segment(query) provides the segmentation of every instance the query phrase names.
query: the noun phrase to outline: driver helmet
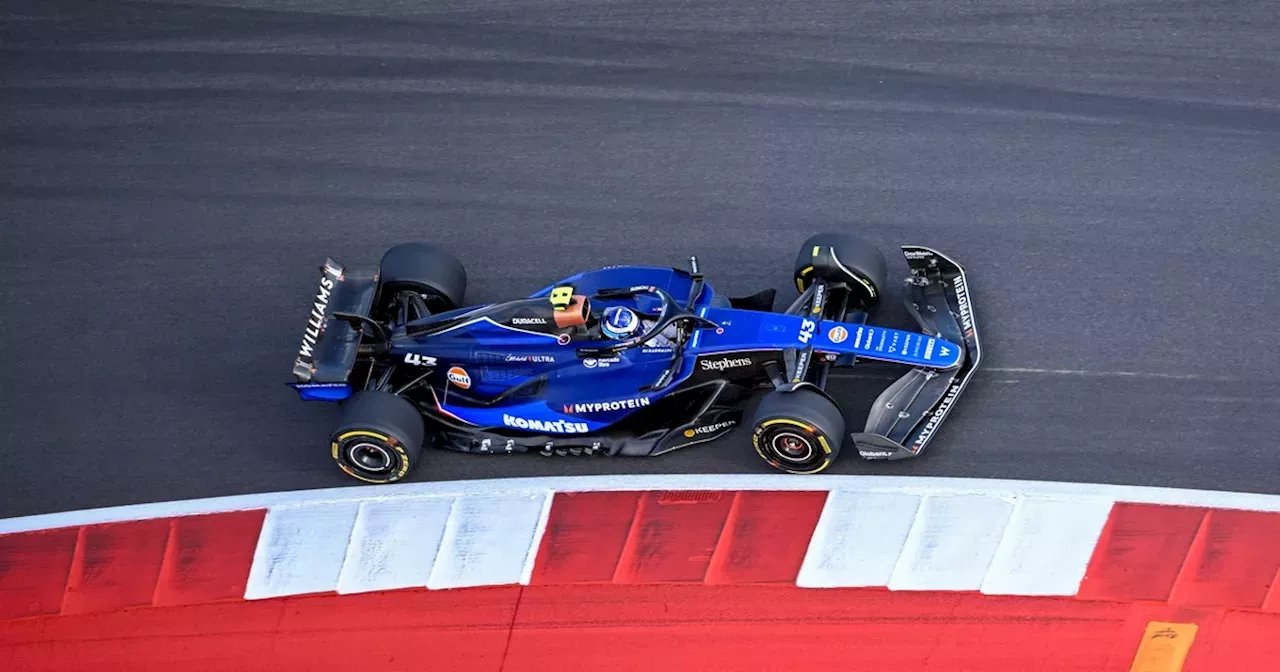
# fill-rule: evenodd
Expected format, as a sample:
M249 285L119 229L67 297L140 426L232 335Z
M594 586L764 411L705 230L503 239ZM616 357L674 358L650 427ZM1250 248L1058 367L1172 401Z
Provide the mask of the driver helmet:
M605 336L617 340L623 340L630 337L636 333L640 325L640 320L634 311L624 306L614 306L608 308L604 311L601 323L601 329Z

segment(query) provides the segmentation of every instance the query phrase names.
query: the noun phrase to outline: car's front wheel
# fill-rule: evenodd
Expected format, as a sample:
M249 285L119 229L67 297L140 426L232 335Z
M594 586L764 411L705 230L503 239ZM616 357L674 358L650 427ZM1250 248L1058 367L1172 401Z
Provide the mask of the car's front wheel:
M341 470L362 482L382 484L399 481L409 474L421 456L425 432L423 419L417 408L408 400L388 392L365 390L357 393L344 402L338 426L331 436L331 454Z
M752 440L757 453L769 464L782 471L795 474L815 474L827 469L838 457L843 441L845 422L840 408L823 394L811 388L801 388L793 391L771 391L761 401L754 415Z

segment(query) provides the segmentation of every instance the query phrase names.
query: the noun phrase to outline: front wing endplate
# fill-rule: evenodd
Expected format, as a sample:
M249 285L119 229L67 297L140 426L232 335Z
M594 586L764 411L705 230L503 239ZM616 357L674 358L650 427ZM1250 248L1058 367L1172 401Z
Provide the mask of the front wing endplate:
M952 409L956 400L964 390L978 367L981 359L981 343L974 315L966 273L960 265L945 255L929 248L903 245L902 250L910 269L905 300L908 310L927 334L965 345L961 366L948 370L914 367L890 386L873 403L864 432L851 434L850 438L863 459L897 460L915 457L922 453Z

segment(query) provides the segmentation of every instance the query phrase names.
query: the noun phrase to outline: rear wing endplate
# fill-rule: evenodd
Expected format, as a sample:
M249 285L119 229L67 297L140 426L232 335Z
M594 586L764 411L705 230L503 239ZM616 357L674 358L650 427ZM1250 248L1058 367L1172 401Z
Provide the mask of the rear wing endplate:
M963 268L944 254L928 248L916 246L901 246L911 272L907 280L906 306L925 334L964 344L965 350L960 366L947 370L919 367L913 368L890 386L877 398L870 411L864 432L850 435L862 458L896 460L915 457L922 453L952 409L956 400L968 385L981 360L981 343L974 315L967 276Z
M350 313L367 317L371 312L378 284L378 270L353 272L329 257L321 268L322 272L293 367L295 382L290 384L297 389L346 383L358 355L362 331L348 320L334 319L334 313Z

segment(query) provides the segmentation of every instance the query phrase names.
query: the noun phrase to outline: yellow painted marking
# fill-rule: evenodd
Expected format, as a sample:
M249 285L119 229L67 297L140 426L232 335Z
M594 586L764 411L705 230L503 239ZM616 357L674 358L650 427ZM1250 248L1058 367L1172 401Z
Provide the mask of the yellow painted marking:
M811 256L813 257L817 257L819 255L820 251L820 246L815 245L813 248Z
M1141 643L1129 672L1180 672L1194 640L1198 626L1191 623L1175 623L1152 621L1147 626Z

